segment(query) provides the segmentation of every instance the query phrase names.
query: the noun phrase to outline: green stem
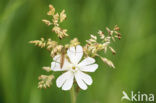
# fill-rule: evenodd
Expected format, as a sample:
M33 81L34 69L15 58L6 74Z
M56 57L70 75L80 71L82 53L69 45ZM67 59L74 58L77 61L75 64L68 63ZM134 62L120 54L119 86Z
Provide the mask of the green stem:
M70 91L71 99L71 103L76 103L76 95L74 86L73 85Z

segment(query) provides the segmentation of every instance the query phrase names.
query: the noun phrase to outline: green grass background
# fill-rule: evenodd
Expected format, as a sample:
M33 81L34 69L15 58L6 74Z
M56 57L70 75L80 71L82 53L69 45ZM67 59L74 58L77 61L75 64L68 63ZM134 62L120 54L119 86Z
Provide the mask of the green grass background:
M57 88L54 80L52 87L45 90L41 90L37 88L38 79L37 79L40 74L47 74L40 68L43 66L50 66L51 59L47 51L36 47L27 42L31 40L38 39L41 37L56 39L56 34L51 33L51 29L41 22L41 19L47 18L46 13L48 10L48 6L50 3L54 5L58 11L65 9L68 17L66 21L64 22L63 27L67 28L70 35L70 37L63 42L67 42L74 37L77 37L83 46L86 39L88 39L90 33L96 33L100 29L105 31L105 26L112 27L117 23L121 29L121 33L123 34L122 39L112 46L116 49L117 53L116 56L107 55L108 58L112 59L117 69L110 68L101 62L101 60L97 58L97 62L99 65L99 69L95 73L91 73L93 80L94 80L93 85L89 86L88 90L79 92L77 103L121 103L122 91L125 90L129 95L131 91L146 93L152 93L156 95L156 27L155 23L156 15L156 0L0 0L0 103L70 103L70 98L69 91L65 92ZM125 101L123 102L127 103L129 102Z

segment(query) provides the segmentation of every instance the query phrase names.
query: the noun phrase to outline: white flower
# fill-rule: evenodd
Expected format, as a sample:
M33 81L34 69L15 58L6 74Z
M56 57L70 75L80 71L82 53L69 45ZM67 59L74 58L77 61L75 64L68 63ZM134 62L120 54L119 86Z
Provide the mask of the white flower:
M73 84L74 80L75 79L78 85L81 89L85 90L87 89L87 85L91 85L93 81L92 82L92 78L87 74L83 72L95 72L95 71L98 67L98 65L97 64L93 64L95 63L95 59L94 59L90 57L85 58L85 59L80 62L81 59L83 55L83 50L81 46L79 44L78 46L69 48L67 51L67 56L69 57L69 61L66 57L64 60L64 63L62 68L60 67L60 63L61 55L58 55L53 58L54 62L51 63L51 69L54 71L66 71L66 72L62 74L62 75L57 78L56 83L57 87L62 87L62 90L70 90Z

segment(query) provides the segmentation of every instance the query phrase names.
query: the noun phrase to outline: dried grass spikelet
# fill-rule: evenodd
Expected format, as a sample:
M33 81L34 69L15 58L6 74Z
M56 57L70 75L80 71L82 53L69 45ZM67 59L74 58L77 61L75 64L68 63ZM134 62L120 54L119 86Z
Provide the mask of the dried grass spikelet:
M114 31L114 32L116 35L114 36L120 40L121 39L121 35L118 31Z
M53 5L50 4L49 7L49 12L48 10L47 15L54 15L55 11L55 7L54 9Z
M45 23L45 24L49 26L53 24L48 20L44 19L41 21Z
M84 51L86 55L94 57L94 55L95 57L97 53L102 50L106 51L107 49L108 43L109 45L108 39L107 42L102 43L98 43L97 40L97 36L93 35L89 35L92 37L88 40L86 40L87 43L84 48ZM104 35L101 33L100 34L102 37L102 39L106 39L108 38L103 38Z
M118 25L115 25L114 27L114 31L119 31L120 29Z
M84 51L85 55L93 57L98 56L98 54L100 51L104 51L104 53L106 53L108 48L109 48L112 53L115 54L116 54L116 52L110 45L112 41L115 41L115 37L116 38L120 39L121 38L121 34L117 31L119 31L119 27L116 25L115 25L113 30L112 30L107 27L106 26L106 30L108 34L106 37L104 34L101 30L98 31L99 37L101 41L99 43L97 39L99 38L98 37L92 34L90 35L90 39L85 41L88 43L84 46ZM110 66L114 68L115 68L112 62L109 60L100 56L98 57L102 58L100 59Z
M121 38L121 34L117 31L119 31L119 27L116 25L115 25L113 30L112 30L107 27L106 28L106 32L107 30L108 34L106 37L104 34L101 30L98 31L99 37L102 41L100 42L101 43L97 42L97 36L91 35L91 38L88 40L85 41L88 43L85 49L89 49L86 51L91 51L88 53L97 53L99 51L104 50L104 54L105 53L107 52L107 48L109 48L114 55L116 53L114 49L113 48L109 46L111 42L111 40L115 41L115 37L116 38L120 39Z
M116 52L113 48L109 46L109 48L113 54L116 54Z
M104 38L104 42L111 42L111 38L112 37L108 36Z
M121 34L119 32L120 28L116 25L115 25L113 30L110 30L107 26L106 29L108 33L112 39L114 42L115 40L115 38L121 39Z
M42 67L42 69L46 71L47 72L48 72L52 71L50 67Z
M113 35L113 31L111 30L107 27L106 28L106 29L109 35L112 36Z
M105 37L104 33L100 30L99 29L98 33L100 37L100 39L104 39Z
M41 40L37 40L31 41L28 43L35 44L35 46L37 46L43 48L46 46L46 43L44 39L45 38L41 38Z
M109 66L113 68L115 68L115 67L112 61L111 61L106 58L100 56L101 60Z
M46 20L45 19L43 20L42 21L49 26L52 25L53 25L52 30L52 32L55 32L60 39L64 38L64 37L68 36L67 31L67 29L63 29L60 27L60 23L61 23L66 19L67 15L65 14L65 10L61 10L63 11L60 13L55 12L55 7L54 9L53 5L49 5L49 10L47 14L48 15L52 16L52 21Z
M97 43L97 37L91 34L90 35L91 38L88 40L86 40L87 43L91 45Z
M67 31L67 29L61 29L60 27L56 26L54 26L52 30L52 31L56 33L59 38L61 39L67 36L68 36Z
M110 42L106 42L102 44L103 46L104 53L108 52L107 51L108 46L109 47Z
M64 45L65 49L67 49L71 47L74 47L80 44L80 41L79 43L78 38L73 38L75 39L70 40L70 43L65 45L65 47Z
M41 77L40 75L38 79L41 81L38 83L38 88L41 88L39 89L43 88L47 88L48 87L49 88L52 84L52 80L54 79L54 75L47 75L49 76L45 75L41 75Z
M74 39L70 41L70 47L79 45L80 43L77 38L74 38Z
M84 49L84 53L88 56L92 57L96 56L97 52L96 45L92 45L91 43L91 45L87 44L88 45L85 45L83 49Z
M52 19L54 26L59 26L58 21L59 23L59 14L57 13L53 15L53 21Z
M99 43L94 43L96 44L86 45L86 47L84 48L87 52L88 56L95 57L98 53L98 52L103 50L107 50L107 46Z
M97 36L91 34L90 37L91 35L91 39L96 40L97 40Z
M59 44L55 41L53 41L49 38L47 42L47 50L51 51L51 50L57 46Z
M60 22L62 22L66 19L67 15L65 14L65 10L62 10L61 14L60 12Z
M57 45L56 48L55 46L51 52L51 56L52 58L58 54L61 53L61 52L63 48L63 46L61 45Z

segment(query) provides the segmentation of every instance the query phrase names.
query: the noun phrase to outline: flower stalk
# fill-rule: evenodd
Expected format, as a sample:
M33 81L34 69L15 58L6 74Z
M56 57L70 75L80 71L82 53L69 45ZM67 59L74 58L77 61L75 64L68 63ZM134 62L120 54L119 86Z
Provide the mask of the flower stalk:
M75 91L74 85L73 85L70 91L71 101L71 103L76 103L76 96L77 98Z

